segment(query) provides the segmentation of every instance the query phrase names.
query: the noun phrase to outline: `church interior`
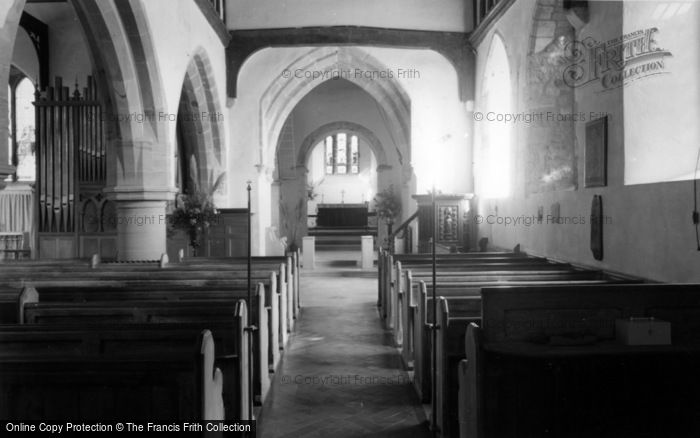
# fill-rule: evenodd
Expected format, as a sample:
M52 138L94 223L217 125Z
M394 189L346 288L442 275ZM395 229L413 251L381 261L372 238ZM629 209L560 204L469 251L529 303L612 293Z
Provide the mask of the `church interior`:
M700 3L691 0L161 0L1 0L0 11L0 90L0 137L7 135L8 147L0 147L0 417L7 432L47 431L48 425L70 432L126 431L275 437L483 437L698 436L700 427L700 219L698 173L700 166Z

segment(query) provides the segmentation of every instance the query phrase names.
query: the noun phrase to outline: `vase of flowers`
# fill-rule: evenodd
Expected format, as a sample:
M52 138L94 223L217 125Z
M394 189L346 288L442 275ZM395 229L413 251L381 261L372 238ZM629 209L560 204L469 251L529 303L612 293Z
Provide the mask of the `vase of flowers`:
M390 184L390 186L378 193L374 199L376 213L379 219L384 221L387 226L387 240L392 232L392 227L395 221L399 216L401 212L401 199L398 192L394 191L394 186Z
M279 203L282 223L286 238L287 238L287 250L291 252L298 250L298 241L302 231L305 212L306 200L300 197L293 205L288 204L281 199Z
M193 255L196 256L200 243L201 236L210 226L218 221L218 212L213 201L213 195L219 187L223 180L224 174L221 174L210 187L209 191L203 191L195 184L192 189L178 197L176 207L170 216L168 224L169 226L168 230L170 235L176 230L180 230L184 232L189 240L189 244L193 251Z

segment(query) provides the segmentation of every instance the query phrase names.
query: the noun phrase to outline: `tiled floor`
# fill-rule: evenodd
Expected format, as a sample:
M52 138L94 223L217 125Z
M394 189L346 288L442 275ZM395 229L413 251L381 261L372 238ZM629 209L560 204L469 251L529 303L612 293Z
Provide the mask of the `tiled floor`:
M354 268L335 268L320 266L316 271L302 273L302 315L273 385L270 402L266 404L258 435L264 438L311 437L430 437L422 409L405 372L401 370L399 357L379 319L376 307L376 271L364 271Z

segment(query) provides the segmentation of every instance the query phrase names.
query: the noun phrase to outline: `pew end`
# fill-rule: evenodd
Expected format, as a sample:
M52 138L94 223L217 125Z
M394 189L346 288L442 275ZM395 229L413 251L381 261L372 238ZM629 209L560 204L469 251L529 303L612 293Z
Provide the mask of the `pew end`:
M25 324L25 305L29 303L35 303L39 302L39 295L37 291L34 287L24 287L18 296L17 311L18 312L17 319L18 324Z
M97 253L96 253L92 255L90 259L90 268L95 269L102 263L101 258L99 254Z
M247 353L251 351L251 335L248 329L249 323L249 318L248 307L243 299L237 303L234 315L234 319L235 325L240 337L240 342L238 346L238 353L239 359L237 363L238 391L233 393L237 395L237 411L236 413L241 420L253 420L253 415L252 407L253 403L253 389L251 385L251 376L249 375L251 356Z
M199 364L200 368L199 375L202 378L201 387L202 394L198 397L201 400L202 408L201 418L207 421L225 420L224 403L222 394L223 390L223 376L221 370L215 366L215 346L212 333L208 330L203 330L198 342L198 347L200 355Z
M482 337L481 328L476 324L472 323L467 326L465 337L465 353L467 358L460 361L459 368L459 394L458 399L459 421L459 438L484 438L483 425L481 421L482 404L481 393L482 364L481 341Z
M169 263L169 258L167 254L168 253L163 253L160 258L159 263L159 267L162 269L166 267Z

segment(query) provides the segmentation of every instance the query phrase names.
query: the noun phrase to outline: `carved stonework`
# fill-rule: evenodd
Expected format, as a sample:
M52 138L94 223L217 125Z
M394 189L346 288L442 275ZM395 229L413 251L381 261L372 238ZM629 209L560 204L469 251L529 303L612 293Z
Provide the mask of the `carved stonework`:
M527 98L529 111L535 114L534 122L528 130L528 141L525 158L527 163L526 188L528 193L538 193L550 191L577 189L577 170L575 152L574 120L572 116L574 99L573 90L564 83L564 76L569 65L567 51L572 40L568 35L560 34L552 39L550 43L539 52L531 54L528 58L528 87Z
M117 219L116 204L106 198L100 193L92 196L81 194L80 198L79 223L79 232L88 234L101 233L116 233Z

